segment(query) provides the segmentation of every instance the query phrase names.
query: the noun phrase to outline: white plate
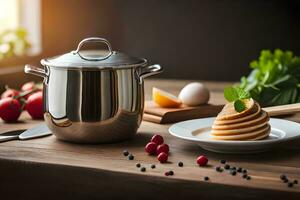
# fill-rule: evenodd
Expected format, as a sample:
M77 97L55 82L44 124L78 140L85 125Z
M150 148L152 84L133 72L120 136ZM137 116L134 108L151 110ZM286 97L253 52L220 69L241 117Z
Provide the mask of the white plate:
M200 147L207 150L220 153L253 153L266 151L278 144L293 139L300 138L300 124L295 122L290 121L281 119L271 118L269 122L271 126L271 132L269 137L262 140L254 141L226 141L214 140L210 138L210 130L215 118L211 117L212 118L205 118L185 121L177 123L173 125L169 128L169 132L174 136L183 139L191 141L197 142Z

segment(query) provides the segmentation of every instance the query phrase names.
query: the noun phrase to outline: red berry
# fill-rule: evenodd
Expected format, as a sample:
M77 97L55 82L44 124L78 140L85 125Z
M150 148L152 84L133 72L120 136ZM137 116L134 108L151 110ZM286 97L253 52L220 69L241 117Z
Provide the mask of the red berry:
M157 144L158 145L165 143L164 142L164 140L162 136L160 135L155 135L151 138L151 142L153 142Z
M8 97L15 97L19 95L20 93L20 92L14 89L7 89L6 91L2 93L1 98L2 99Z
M18 119L21 113L21 105L18 100L15 99L11 97L7 97L0 100L0 117L6 122L16 122Z
M25 108L33 119L42 119L43 117L43 95L42 91L41 91L34 93L29 96L27 100Z
M166 144L162 144L158 146L156 150L156 153L157 155L161 153L162 152L166 153L167 155L169 152L169 146Z
M161 163L165 163L168 159L168 154L164 152L160 153L157 157L157 158Z
M34 89L35 87L35 83L33 82L28 82L24 84L23 84L21 88L21 91L29 91Z
M197 164L200 166L204 166L208 163L208 159L203 155L200 155L197 159Z
M150 154L155 154L157 148L157 144L153 142L149 142L145 147L145 151Z

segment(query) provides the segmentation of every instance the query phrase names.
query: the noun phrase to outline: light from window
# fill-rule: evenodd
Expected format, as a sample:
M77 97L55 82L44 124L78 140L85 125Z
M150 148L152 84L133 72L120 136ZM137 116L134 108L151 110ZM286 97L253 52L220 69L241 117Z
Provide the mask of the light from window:
M1 0L0 3L0 31L2 31L10 29L14 29L18 27L20 22L19 21L19 10L18 12L19 6L19 1L17 0Z

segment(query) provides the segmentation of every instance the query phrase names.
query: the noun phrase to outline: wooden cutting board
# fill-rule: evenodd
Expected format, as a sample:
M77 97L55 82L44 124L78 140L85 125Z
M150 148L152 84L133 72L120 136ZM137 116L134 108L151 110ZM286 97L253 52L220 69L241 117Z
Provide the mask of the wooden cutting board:
M220 105L208 104L196 107L191 107L183 106L179 108L164 108L160 107L152 101L145 101L145 107L144 111L143 120L161 124L173 123L185 120L200 118L205 117L209 117L216 116L222 109L224 105ZM268 107L262 108L271 116L278 116L292 114L300 112L300 103L293 104L284 105Z
M145 103L145 107L144 111L143 120L161 124L172 123L190 119L215 116L220 112L223 107L223 105L216 105L208 104L196 107L191 107L183 106L179 108L164 108L160 107L157 105L152 101L146 101Z

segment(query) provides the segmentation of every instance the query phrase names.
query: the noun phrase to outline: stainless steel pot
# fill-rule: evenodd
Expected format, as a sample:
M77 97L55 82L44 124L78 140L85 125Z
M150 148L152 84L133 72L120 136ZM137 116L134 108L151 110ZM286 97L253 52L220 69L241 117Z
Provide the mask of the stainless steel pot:
M44 102L44 117L47 125L53 132L57 138L68 141L82 143L104 143L120 141L127 139L135 135L142 119L144 104L144 93L143 78L163 72L160 65L155 65L147 66L147 61L142 58L135 58L119 52L112 51L109 41L102 38L88 38L81 41L76 50L66 54L41 60L44 69L35 67L30 65L25 65L25 73L30 73L44 78L44 88L43 92ZM107 45L109 51L80 51L81 47L88 42L101 42Z

